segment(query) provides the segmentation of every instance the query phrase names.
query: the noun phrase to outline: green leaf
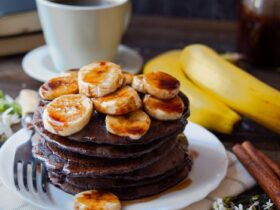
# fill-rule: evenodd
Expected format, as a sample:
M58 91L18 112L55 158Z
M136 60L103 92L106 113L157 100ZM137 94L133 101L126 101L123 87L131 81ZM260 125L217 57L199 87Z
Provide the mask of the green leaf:
M19 104L14 102L10 104L10 107L14 108L13 109L13 113L15 113L19 115L21 115L21 108Z
M1 101L3 102L0 102L0 113L1 113L8 109L9 107L8 103L7 105L5 101Z
M0 142L3 142L7 140L7 138L5 134L0 134Z
M1 89L0 92L0 98L4 99L5 97L5 95L3 91Z

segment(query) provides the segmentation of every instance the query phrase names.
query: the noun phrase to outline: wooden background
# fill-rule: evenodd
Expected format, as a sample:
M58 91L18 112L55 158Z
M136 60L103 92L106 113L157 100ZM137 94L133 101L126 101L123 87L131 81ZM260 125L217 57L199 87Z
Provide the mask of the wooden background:
M153 15L181 17L196 18L202 19L229 20L234 20L238 18L238 12L239 4L240 0L131 0L133 6L133 10L134 14L141 15ZM1 13L5 13L10 11L14 11L18 9L29 10L35 8L35 0L0 0L0 17Z
M234 20L238 19L239 11L239 6L240 0L131 0L133 6L133 10L135 14L148 15L172 16L179 17L184 17L200 19L217 20Z

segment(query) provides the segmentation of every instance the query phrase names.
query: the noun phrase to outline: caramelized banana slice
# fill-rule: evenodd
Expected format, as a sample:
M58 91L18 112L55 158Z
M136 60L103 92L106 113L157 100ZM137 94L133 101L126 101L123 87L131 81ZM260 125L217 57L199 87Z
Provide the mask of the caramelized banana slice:
M123 75L120 66L117 65L113 63L109 62L101 61L103 62L96 62L85 66L81 68L78 74L78 79L79 89L80 93L85 95L89 97L102 97L115 91L120 87L122 86L123 82Z
M166 100L161 100L153 97L149 95L145 95L143 102L144 104L145 109L149 115L159 120L175 120L180 118L181 117L184 110L184 104L180 97L179 96L175 96L174 98Z
M158 71L156 72L151 72L144 75L144 80L143 78L144 84L144 88L146 92L155 97L161 99L170 99L174 97L178 94L180 85L180 82L174 77L168 74L163 72Z
M107 131L115 135L128 137L132 139L138 139L142 137L148 130L150 126L151 121L149 117L146 113L141 110L137 110L135 111L123 116L113 116L107 115L105 120L106 122L106 127Z
M99 191L95 190L91 190L89 191L82 192L74 196L74 209L77 210L121 210L121 204L118 198L118 197L111 193L107 192Z
M131 85L132 83L132 82L134 75L128 72L123 72L124 80L124 85Z
M93 99L94 107L95 105L96 110L102 113L113 115L122 115L131 112L140 108L142 104L140 97L139 97L137 92L132 88L128 86L126 86L115 92L109 95L99 98Z
M48 100L52 100L60 96L68 94L73 94L78 93L78 81L77 77L78 73L73 71L65 73L63 75L56 77L52 78L42 85L39 89L39 94L43 99Z
M142 75L135 75L133 78L132 83L132 87L139 92L144 93L145 93L144 84L144 80L143 82L144 76L145 75L140 74Z
M43 120L44 128L50 132L62 136L68 136L81 130L89 121L92 115L93 110L93 106L91 100L84 95L76 94L67 95L61 96L55 99L47 105L43 113Z

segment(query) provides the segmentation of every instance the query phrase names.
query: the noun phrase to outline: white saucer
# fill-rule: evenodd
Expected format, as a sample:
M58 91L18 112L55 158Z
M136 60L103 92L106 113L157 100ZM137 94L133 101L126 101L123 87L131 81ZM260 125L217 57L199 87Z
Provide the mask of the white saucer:
M168 193L164 193L154 199L145 199L140 202L139 200L130 205L125 205L123 209L126 210L168 210L181 209L191 204L204 198L212 191L217 188L225 176L227 171L228 160L224 146L211 132L200 126L190 122L184 132L188 138L191 150L195 150L199 154L197 158L195 158L193 168L189 176L192 181L190 185L182 189L168 191ZM27 139L30 134L27 130L22 129L15 134L4 144L0 150L0 178L4 185L16 193L23 199L43 209L58 210L66 210L73 209L73 196L66 193L50 184L48 186L48 197L41 195L39 196L31 192L17 191L13 183L13 160L16 148Z
M48 49L46 45L39 47L34 49L26 54L23 59L22 64L23 69L25 73L34 79L43 82L47 81L48 79L56 76L60 74L60 72L56 71L53 63L49 54ZM118 49L118 54L116 63L117 63L126 71L136 74L140 72L143 63L143 59L139 53L133 49L129 47L124 45L120 45Z

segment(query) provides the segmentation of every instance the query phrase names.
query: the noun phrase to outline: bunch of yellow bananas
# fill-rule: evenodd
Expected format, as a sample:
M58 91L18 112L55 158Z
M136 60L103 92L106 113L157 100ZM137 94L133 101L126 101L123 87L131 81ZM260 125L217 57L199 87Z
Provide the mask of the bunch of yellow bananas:
M275 132L280 133L280 92L255 78L224 59L213 50L205 46L196 44L188 46L182 50L173 50L162 54L154 58L147 63L144 68L144 73L152 71L163 71L169 73L181 81L181 91L185 93L190 99L190 107L191 113L190 120L199 124L205 127L219 132L228 134L232 132L234 124L240 120L239 113L252 119Z

